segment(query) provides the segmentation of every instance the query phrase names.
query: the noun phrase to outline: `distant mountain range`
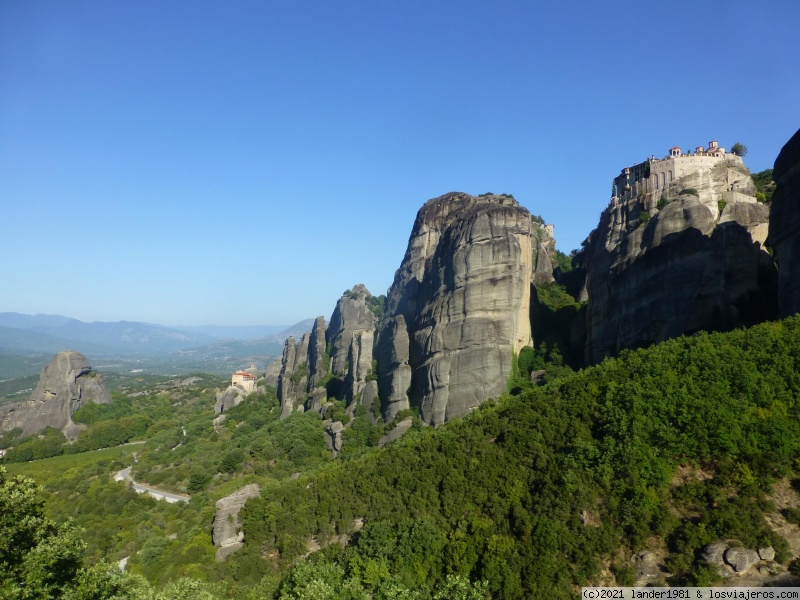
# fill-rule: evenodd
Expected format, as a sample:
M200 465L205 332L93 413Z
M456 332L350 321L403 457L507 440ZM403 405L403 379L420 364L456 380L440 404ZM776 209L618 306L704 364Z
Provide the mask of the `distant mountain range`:
M312 328L312 318L288 327L281 325L235 326L167 326L138 322L86 322L59 315L29 315L4 311L0 316L0 355L19 356L41 355L42 365L49 361L52 354L67 350L76 350L90 357L94 364L100 364L112 358L147 359L148 365L158 364L166 371L192 369L224 372L233 364L243 361L264 363L281 354L284 340L290 336L298 337ZM29 374L30 367L19 371L19 361L12 361L15 366L13 370L0 369L0 378Z

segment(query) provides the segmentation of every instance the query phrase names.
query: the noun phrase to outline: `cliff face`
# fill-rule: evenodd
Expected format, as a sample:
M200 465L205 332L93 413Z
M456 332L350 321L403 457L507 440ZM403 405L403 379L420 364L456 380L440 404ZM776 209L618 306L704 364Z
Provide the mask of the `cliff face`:
M587 299L585 360L591 365L624 348L639 347L700 329L723 330L776 317L775 289L777 277L774 265L764 246L770 209L754 199L755 187L740 157L730 156L718 159L714 167L680 177L664 188L621 199L614 199L602 214L598 228L588 237L580 260L587 274L583 299Z
M70 351L57 354L43 370L37 385L27 401L7 405L0 407L0 429L7 431L18 427L22 429L24 435L31 435L50 427L61 430L68 439L77 437L78 427L71 419L72 414L90 401L99 404L112 402L107 388L100 378L93 373L86 357L78 352Z
M340 298L331 318L331 325L328 331L328 338L331 350L331 372L342 381L342 388L337 395L347 400L348 404L360 396L366 383L366 377L372 366L373 344L375 325L375 316L367 304L367 299L372 296L363 284L358 284Z
M774 164L773 179L777 184L772 200L772 214L770 219L768 244L775 249L780 267L779 276L779 303L781 316L787 316L800 312L800 130L798 130L782 149Z
M412 402L420 407L422 419L429 424L440 424L452 418L462 416L488 398L503 393L511 367L512 354L531 342L529 313L531 289L539 246L530 213L511 198L503 196L474 197L463 193L451 193L427 202L418 212L405 256L387 296L386 311L379 330L377 344L378 382L385 420L390 420Z
M348 291L339 299L327 328L323 317L318 317L311 332L304 334L300 342L296 343L291 337L286 340L277 386L278 397L281 402L282 416L286 417L294 410L320 410L328 396L346 400L349 406L356 399L360 398L367 384L366 379L371 369L375 323L375 317L367 302L373 298L364 285L358 284Z

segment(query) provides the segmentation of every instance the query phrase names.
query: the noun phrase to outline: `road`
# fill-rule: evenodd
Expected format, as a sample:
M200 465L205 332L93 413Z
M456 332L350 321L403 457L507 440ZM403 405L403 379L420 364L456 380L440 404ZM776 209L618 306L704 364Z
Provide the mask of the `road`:
M114 481L125 481L129 482L136 493L147 493L158 499L162 499L169 503L184 502L188 502L191 498L187 495L181 495L168 492L140 484L134 481L130 475L132 467L128 467L116 473L114 477Z

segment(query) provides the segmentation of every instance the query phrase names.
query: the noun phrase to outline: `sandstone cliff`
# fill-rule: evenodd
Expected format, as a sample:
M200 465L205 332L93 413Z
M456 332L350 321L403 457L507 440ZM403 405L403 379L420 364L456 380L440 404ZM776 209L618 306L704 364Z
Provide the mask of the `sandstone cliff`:
M7 431L19 427L25 435L31 435L50 427L61 430L68 439L76 438L79 430L71 418L75 411L89 402L100 404L111 402L111 397L107 388L99 376L92 372L90 364L84 355L74 351L58 353L43 370L37 385L27 401L6 405L0 407L0 430Z
M754 199L755 187L740 157L728 156L717 159L713 167L694 171L676 179L662 188L614 198L602 214L599 225L587 238L580 259L587 275L582 299L587 299L585 360L594 363L625 348L639 347L698 330L722 330L775 317L776 269L764 246L770 209Z
M511 367L513 353L532 342L529 316L531 288L537 263L539 224L532 222L530 213L510 197L489 195L476 197L461 193L449 193L426 203L418 212L404 258L387 295L385 314L380 326L376 348L378 367L378 384L385 420L391 420L411 403L420 408L423 421L436 425L465 414L488 398L503 393Z
M781 316L787 316L800 312L800 130L798 130L782 149L774 164L773 179L777 184L772 200L768 244L775 249L779 266L779 303Z

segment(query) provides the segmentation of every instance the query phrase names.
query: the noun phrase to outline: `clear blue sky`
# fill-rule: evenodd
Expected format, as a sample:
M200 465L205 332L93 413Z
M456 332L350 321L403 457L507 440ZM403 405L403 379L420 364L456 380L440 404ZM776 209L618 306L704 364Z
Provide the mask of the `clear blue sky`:
M631 2L317 1L92 1L2 0L0 8L0 311L61 314L87 321L135 320L169 324L289 324L304 318L330 314L342 291L361 281L375 294L385 293L402 258L416 211L426 200L450 191L509 193L554 226L559 249L569 253L590 233L608 200L612 180L621 168L676 145L689 149L716 138L725 148L740 140L750 151L745 161L754 172L770 167L781 147L800 126L800 1L784 0Z

